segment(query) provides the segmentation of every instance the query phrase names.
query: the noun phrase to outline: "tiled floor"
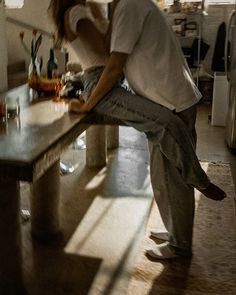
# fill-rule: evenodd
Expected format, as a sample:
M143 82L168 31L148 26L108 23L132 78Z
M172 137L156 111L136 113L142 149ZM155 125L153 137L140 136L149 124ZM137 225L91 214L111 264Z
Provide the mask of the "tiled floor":
M73 174L61 177L61 205L60 209L63 240L58 243L42 244L32 240L30 234L30 222L22 223L24 250L24 272L26 289L30 295L52 295L57 294L80 295L85 294L95 295L106 294L125 295L139 246L142 239L152 200L152 192L149 179L148 153L145 136L128 127L120 127L120 147L115 151L109 153L108 166L101 169L89 169L85 167L85 150L76 150L70 149L63 155L63 159L79 165ZM197 152L200 159L216 162L230 162L234 170L236 165L236 157L227 148L224 141L224 127L212 127L208 122L208 115L210 111L210 106L200 104L197 124L198 136L198 147ZM27 185L22 186L22 204L25 208L29 207L29 194Z

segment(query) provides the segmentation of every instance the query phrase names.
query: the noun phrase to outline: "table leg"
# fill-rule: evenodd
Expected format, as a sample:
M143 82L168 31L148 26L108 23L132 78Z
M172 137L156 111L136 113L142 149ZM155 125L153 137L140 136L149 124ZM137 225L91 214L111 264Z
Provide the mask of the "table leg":
M86 165L91 168L94 167L98 167L107 165L106 164L107 153L106 146L106 127L103 125L99 125L97 126L93 126L89 127L86 131Z
M0 178L0 294L18 294L22 287L22 255L21 236L20 213L20 189L19 182L11 179L6 179Z
M30 199L31 207L31 229L33 237L40 239L46 239L54 238L60 234L59 219L59 206L60 184L60 168L59 170L60 161L58 161L46 171L43 176L31 185L31 201Z
M119 147L119 126L115 125L108 125L107 127L106 125L107 139L107 148L110 149L114 149Z

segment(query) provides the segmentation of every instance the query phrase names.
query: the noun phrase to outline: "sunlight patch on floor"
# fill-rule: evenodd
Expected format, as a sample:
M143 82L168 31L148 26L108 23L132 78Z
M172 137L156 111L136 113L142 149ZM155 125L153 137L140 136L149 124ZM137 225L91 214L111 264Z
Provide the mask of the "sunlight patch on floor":
M199 206L199 204L201 197L203 197L202 193L196 189L194 190L195 192L195 210L197 210ZM207 173L209 166L209 162L201 162L201 166L206 173Z

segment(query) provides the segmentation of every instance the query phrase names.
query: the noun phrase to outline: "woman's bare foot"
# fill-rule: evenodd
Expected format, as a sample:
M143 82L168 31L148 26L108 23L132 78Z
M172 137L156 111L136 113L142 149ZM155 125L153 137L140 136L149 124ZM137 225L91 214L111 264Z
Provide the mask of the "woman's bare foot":
M222 200L227 196L225 192L217 186L215 184L211 183L210 183L208 187L206 189L200 190L199 191L208 198L214 200L218 201Z

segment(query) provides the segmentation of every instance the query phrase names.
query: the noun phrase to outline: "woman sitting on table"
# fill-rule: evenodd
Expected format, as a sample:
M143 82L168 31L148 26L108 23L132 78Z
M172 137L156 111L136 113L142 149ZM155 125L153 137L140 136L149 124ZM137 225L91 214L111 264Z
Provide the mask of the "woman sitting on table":
M184 121L172 110L143 96L138 91L134 92L129 90L121 84L124 66L126 70L131 65L130 57L135 53L123 54L115 50L109 53L110 31L113 38L113 46L115 37L126 38L126 28L132 39L132 34L142 33L137 22L143 17L140 7L147 8L151 11L149 15L157 15L166 30L165 36L170 45L174 44L172 36L166 25L162 15L159 10L151 0L126 0L114 1L114 5L118 2L113 19L114 23L110 27L107 20L103 17L101 6L97 3L90 3L84 0L51 0L49 11L56 28L58 46L67 41L75 52L84 72L82 77L84 85L83 96L81 100L75 100L70 103L70 110L78 113L91 111L103 115L108 115L123 121L127 125L131 126L140 131L145 133L152 149L150 164L151 168L151 178L155 198L168 233L158 236L169 242L146 252L156 258L165 259L183 256L191 256L193 218L194 214L194 186L207 197L216 200L221 200L227 196L224 192L210 181L200 165L195 152L195 141ZM158 176L159 168L156 164L155 151L158 150L186 189L175 194L167 180L160 183L159 177L167 177L167 171ZM128 26L122 29L123 34L116 34L125 24L118 18L126 13L125 9L121 10L127 4L129 9L134 6L135 10L129 12L140 13L138 19L132 14L132 25L137 26L130 29ZM199 93L188 76L184 85L189 89L196 101L194 93ZM170 59L175 57L182 66L182 60L176 47L171 53ZM125 19L130 26L131 13ZM140 61L132 59L133 64L137 65ZM140 72L135 72L132 77L139 76ZM128 44L121 43L121 48ZM186 67L185 75L189 74ZM120 43L117 38L115 44ZM167 79L169 72L163 79ZM180 79L186 79L182 75ZM119 8L119 13L115 13Z

